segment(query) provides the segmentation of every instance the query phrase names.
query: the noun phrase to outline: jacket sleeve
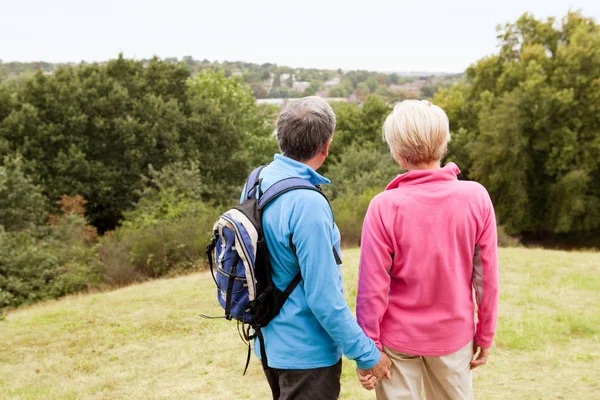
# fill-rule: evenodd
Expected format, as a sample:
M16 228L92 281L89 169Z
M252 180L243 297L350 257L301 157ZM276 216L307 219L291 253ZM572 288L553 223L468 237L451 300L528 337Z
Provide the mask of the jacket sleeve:
M358 323L364 331L376 344L378 348L383 349L380 340L380 324L388 306L388 297L391 281L388 271L392 264L393 247L386 231L375 199L369 205L362 229L361 252L357 298L357 315Z
M484 220L480 235L476 243L473 265L473 286L475 290L478 309L478 319L474 341L482 348L491 348L496 328L497 315L499 298L499 278L497 252L497 233L495 213L491 201L488 196L488 210Z
M342 349L347 358L355 360L359 369L369 369L373 367L379 362L380 354L373 341L368 338L358 325L344 297L341 273L334 254L334 224L331 210L327 202L320 194L313 192L305 192L298 204L300 208L299 217L291 228L293 242L301 271L307 304L321 325L331 337Z

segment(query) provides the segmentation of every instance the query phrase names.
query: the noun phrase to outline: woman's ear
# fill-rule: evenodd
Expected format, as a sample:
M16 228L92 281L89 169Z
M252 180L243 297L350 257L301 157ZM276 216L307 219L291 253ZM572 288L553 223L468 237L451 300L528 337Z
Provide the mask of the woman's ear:
M399 156L398 157L399 163L402 169L407 170L409 169L407 161L403 157Z

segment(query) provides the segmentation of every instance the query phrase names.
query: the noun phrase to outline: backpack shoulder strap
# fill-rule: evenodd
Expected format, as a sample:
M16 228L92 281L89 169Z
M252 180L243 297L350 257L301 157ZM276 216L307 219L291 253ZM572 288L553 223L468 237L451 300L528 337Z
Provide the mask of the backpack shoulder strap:
M328 201L326 196L322 193L321 189L304 179L295 177L291 177L278 181L267 189L259 198L258 205L261 210L274 200L279 196L287 192L298 189L304 189L316 191L322 195Z
M254 192L256 188L260 183L260 179L259 179L261 171L267 166L264 165L257 168L251 172L245 186L246 190L245 199L254 198L255 196Z
M312 190L322 195L329 204L329 201L319 186L316 186L304 179L296 177L291 177L278 181L267 189L258 199L258 208L261 211L271 202L281 195L290 191L300 189ZM285 301L302 280L301 273L298 273L292 280L281 294L283 297L283 301ZM295 249L292 240L292 236L290 236L290 244L295 256ZM261 349L263 355L265 349Z

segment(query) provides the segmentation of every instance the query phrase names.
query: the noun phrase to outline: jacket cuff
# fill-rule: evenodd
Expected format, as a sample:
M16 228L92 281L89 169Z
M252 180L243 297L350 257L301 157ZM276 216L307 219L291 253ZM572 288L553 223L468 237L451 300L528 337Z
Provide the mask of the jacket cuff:
M364 370L368 370L374 367L379 363L381 356L381 355L380 351L376 350L375 349L375 354L371 357L367 359L364 361L360 361L356 360L357 365L358 369Z

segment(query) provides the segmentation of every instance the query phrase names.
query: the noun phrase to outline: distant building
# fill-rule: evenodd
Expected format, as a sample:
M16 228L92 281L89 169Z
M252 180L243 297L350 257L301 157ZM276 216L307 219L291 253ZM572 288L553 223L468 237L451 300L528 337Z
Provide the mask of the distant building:
M297 82L293 82L292 89L295 91L300 92L305 92L303 91L310 87L310 82L304 81L301 81Z
M329 97L325 99L328 103L337 102L348 102L348 100L347 98L339 97Z
M425 80L417 80L412 82L411 82L400 85L394 84L389 85L388 88L391 92L401 92L408 93L414 95L418 95L423 87L425 86L426 82Z
M339 85L340 83L340 77L338 76L335 77L325 82L324 85L327 89L328 88Z
M241 76L244 74L240 71L233 71L232 74L232 76Z
M274 98L271 98L267 99L257 99L255 103L260 105L263 104L274 105L280 108L282 108L290 101L294 99ZM339 102L348 102L348 99L344 98L325 98L325 99L328 103Z
M258 99L256 100L256 104L262 104L275 105L281 108L287 104L288 100L289 99L277 98L268 98L266 99Z
M356 93L354 92L353 92L348 96L347 101L352 103L356 103L360 102L360 100Z
M285 73L281 73L280 76L280 80L283 85L290 77L290 74Z

